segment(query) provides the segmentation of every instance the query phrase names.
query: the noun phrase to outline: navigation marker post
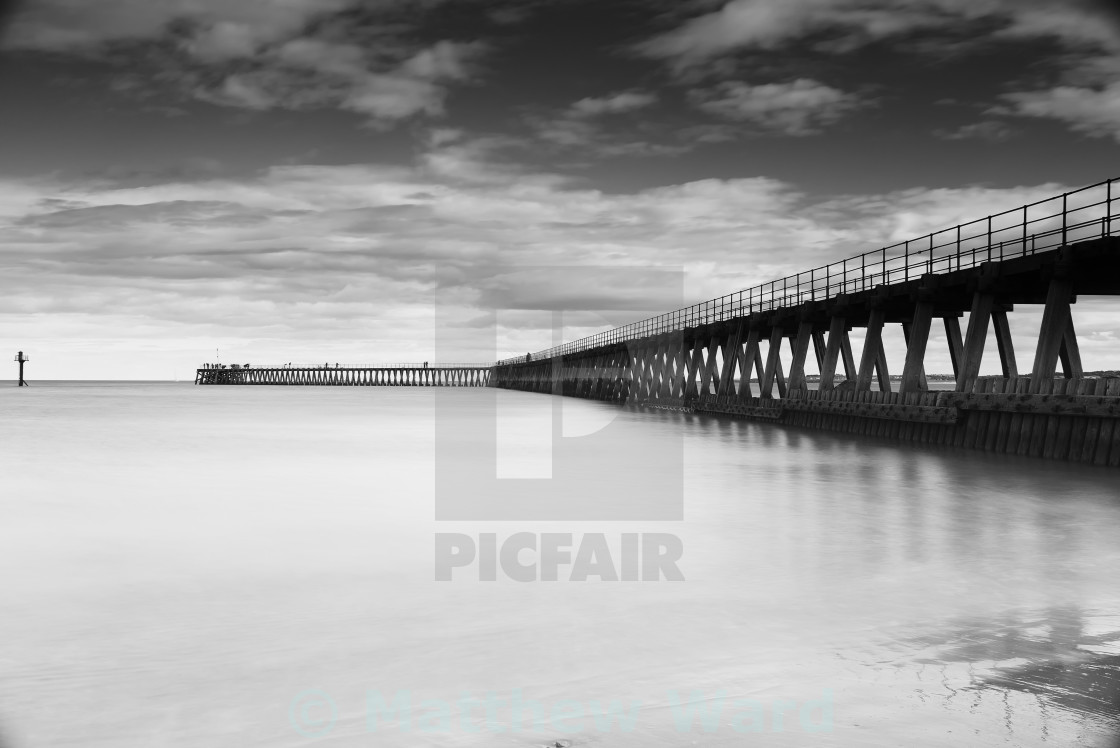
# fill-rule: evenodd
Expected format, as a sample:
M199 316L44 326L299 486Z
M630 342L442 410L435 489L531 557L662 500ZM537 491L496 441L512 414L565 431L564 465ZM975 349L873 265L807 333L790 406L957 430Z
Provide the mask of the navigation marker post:
M13 360L19 363L19 375L18 386L23 387L28 386L24 378L24 363L29 362L29 357L26 357L22 351L19 351Z

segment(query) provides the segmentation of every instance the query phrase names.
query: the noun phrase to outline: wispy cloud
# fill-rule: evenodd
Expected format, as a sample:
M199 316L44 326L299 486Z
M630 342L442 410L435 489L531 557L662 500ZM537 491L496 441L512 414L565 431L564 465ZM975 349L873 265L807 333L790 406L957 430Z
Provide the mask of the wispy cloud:
M657 127L645 111L658 104L659 97L652 92L637 90L625 90L577 100L559 112L535 112L526 116L525 121L537 139L555 148L580 150L584 156L591 154L601 157L640 156L674 156L687 152L692 146L678 140L671 131L661 127L660 138L654 138Z
M1008 104L997 111L1029 117L1054 119L1065 123L1073 130L1094 137L1111 137L1120 142L1120 83L1114 82L1108 85L1095 88L1067 86L1059 86L1048 90L1007 93L1002 98Z
M1013 136L1014 132L1007 124L997 120L984 120L977 122L964 124L954 129L939 129L934 132L936 137L946 140L979 140L991 142L1002 142Z
M655 93L640 91L622 91L599 97L584 98L574 103L571 108L571 114L575 116L593 116L629 112L649 107L656 103L658 98Z
M687 65L742 49L773 49L793 41L813 37L821 49L842 51L886 39L901 39L915 32L943 32L956 38L972 24L989 32L976 38L976 43L987 43L994 38L1051 38L1071 46L1116 49L1120 38L1114 14L1108 10L1107 3L1079 2L1052 3L1029 0L732 0L716 10L703 13L672 29L638 45L639 52Z
M789 82L753 85L741 82L725 82L712 89L694 91L690 97L698 108L721 117L751 124L761 129L796 136L812 135L855 109L868 104L860 97L809 79L800 79Z

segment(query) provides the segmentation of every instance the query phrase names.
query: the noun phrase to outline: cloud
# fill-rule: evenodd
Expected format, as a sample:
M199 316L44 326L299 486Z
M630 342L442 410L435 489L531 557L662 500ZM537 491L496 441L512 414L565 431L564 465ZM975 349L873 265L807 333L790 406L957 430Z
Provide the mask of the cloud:
M1028 117L1053 119L1067 123L1073 130L1094 137L1111 137L1120 142L1120 83L1115 83L1099 88L1060 86L1048 90L1029 92L1014 92L1003 95L1002 99L1007 102L1008 107L1000 107L997 111Z
M525 120L534 133L538 143L565 151L578 151L580 158L653 157L670 157L685 154L695 147L694 143L685 142L670 132L659 142L650 137L642 137L643 133L628 128L616 130L591 121L584 117L566 116L549 116L532 115ZM585 161L569 163L575 165Z
M290 41L265 54L257 55L250 68L228 74L215 85L194 87L193 95L215 104L259 110L288 109L340 108L368 116L373 123L390 123L417 115L436 117L443 114L449 84L470 79L475 61L486 51L482 43L444 40L417 50L388 66L376 60L364 49L352 43L332 42L311 38L298 38Z
M417 115L436 117L444 113L449 85L470 80L485 49L481 42L449 40L421 43L409 39L416 29L388 18L407 4L392 0L361 8L375 18L344 24L340 11L357 8L353 0L248 0L242 3L211 0L112 0L97 4L96 12L83 6L68 14L69 2L45 0L17 20L12 48L101 56L122 68L120 89L142 97L154 89L172 85L181 97L252 110L338 108L366 116L374 124L385 125Z
M225 21L218 21L208 27L199 29L184 45L188 52L200 61L208 63L218 63L240 58L246 58L255 54L263 39L254 28L245 24Z
M585 156L611 157L634 156L675 156L689 151L694 146L679 141L672 132L664 129L658 134L657 125L644 116L624 117L649 108L658 102L657 94L636 90L614 92L600 97L589 97L578 100L559 112L529 114L525 120L539 141L560 149L578 149Z
M857 95L844 92L813 80L798 79L788 83L752 85L741 82L725 82L710 90L692 92L691 99L698 108L724 118L753 124L762 129L797 136L811 135L865 104Z
M985 120L978 122L965 124L955 129L949 130L939 129L934 132L936 137L946 140L981 140L991 142L1003 142L1012 136L1014 131L1005 123L994 120Z
M107 0L95 3L84 3L67 0L38 0L25 4L13 23L12 31L5 43L6 48L59 52L97 54L107 43L162 39L174 23L188 24L195 35L193 42L198 55L212 59L224 59L235 54L249 53L260 44L281 39L297 33L316 17L341 10L350 4L349 0L237 0Z
M922 237L930 233L973 221L980 221L989 215L998 216L993 225L996 230L1017 225L1022 215L1013 209L1019 206L1046 200L1075 188L1052 182L1033 186L998 188L971 186L955 188L912 188L890 192L885 195L843 196L818 203L812 210L821 214L821 220L833 226L852 228L854 223L862 226L867 236L873 236L883 245ZM1031 219L1060 212L1060 201L1038 207ZM999 216L1006 211L1014 211L1010 216Z
M830 4L827 0L780 0L776 2L745 0L732 0L716 11L692 18L680 27L640 44L637 49L651 56L689 60L701 59L739 48L770 48L810 31L827 12Z
M629 112L648 107L657 102L657 96L653 93L638 91L623 91L596 98L584 98L574 103L571 108L571 114L575 116L587 117L608 114L615 114Z
M1047 90L1025 91L1022 86L1002 98L1006 106L991 109L991 113L1050 118L1068 123L1074 130L1098 137L1117 136L1117 79L1120 69L1120 5L1102 0L864 0L728 0L715 9L699 4L705 10L634 47L640 55L668 61L684 80L699 81L708 76L727 79L736 68L738 56L750 53L763 60L774 60L773 52L794 48L826 54L846 53L874 43L889 42L898 50L945 55L996 44L1029 43L1047 51L1044 69L1054 85ZM725 91L692 94L702 107L727 117L765 120L750 103L761 93L741 84L727 84ZM816 92L822 96L822 124L798 116L802 110L777 108L778 115L789 115L772 123L793 132L811 132L844 111L829 108L825 90ZM948 139L980 138L994 141L1006 138L1010 131L997 124L978 123L936 135Z
M475 62L486 50L481 43L444 40L421 49L383 69L359 46L347 43L332 43L317 39L301 38L289 42L266 54L257 55L250 68L228 74L212 85L195 84L192 92L195 97L215 104L258 110L283 109L303 110L329 107L347 110L368 116L373 123L390 123L417 115L436 117L443 114L449 84L469 79Z
M25 4L13 23L12 32L5 44L9 48L79 53L95 53L108 42L151 40L163 37L174 22L188 22L195 32L199 54L225 57L237 51L251 51L257 44L280 39L298 32L315 17L340 11L350 5L350 0L237 0L107 0L95 3L73 2L69 0L38 0Z
M795 41L814 37L823 49L843 51L883 39L900 39L916 32L941 32L952 35L983 24L987 33L977 35L978 43L1000 37L1035 39L1049 38L1074 47L1116 50L1120 45L1120 35L1114 15L1105 11L1105 4L1082 2L1048 3L1041 0L731 0L716 10L691 18L678 27L638 44L639 53L688 65L737 50L752 49L761 50L774 49Z
M1100 2L1093 0L1069 0L1063 3L1035 1L1031 2L1007 3L997 11L1007 20L1007 25L996 32L998 37L1034 39L1043 38L1055 39L1071 48L1094 48L1113 53L1120 52L1120 17L1115 4L1107 0Z

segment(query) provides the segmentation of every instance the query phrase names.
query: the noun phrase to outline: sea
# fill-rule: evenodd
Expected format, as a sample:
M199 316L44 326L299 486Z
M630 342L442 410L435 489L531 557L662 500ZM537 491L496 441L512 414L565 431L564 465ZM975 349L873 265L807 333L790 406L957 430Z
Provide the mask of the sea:
M1120 731L1120 474L1116 470L831 434L762 423L489 389L397 387L209 387L167 382L36 382L30 387L0 386L0 744L7 748L268 748L376 746L779 746L1113 746ZM555 461L558 450L581 440L596 447L580 453L581 506L624 506L634 517L517 518L573 467ZM466 499L481 507L502 480L520 481L525 503L508 515L438 519L440 501ZM647 538L671 539L673 574L635 575L626 548ZM490 461L466 472L438 441L445 423L454 423L463 442L494 443ZM679 502L679 518L649 517L641 509L660 492ZM585 544L599 549L590 575Z

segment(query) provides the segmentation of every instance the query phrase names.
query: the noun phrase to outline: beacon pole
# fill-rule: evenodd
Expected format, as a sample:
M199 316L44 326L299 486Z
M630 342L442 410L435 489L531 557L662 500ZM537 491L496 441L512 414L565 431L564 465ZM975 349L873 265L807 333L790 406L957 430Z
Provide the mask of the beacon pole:
M24 378L24 364L29 361L29 357L26 357L22 351L19 351L15 357L14 360L19 363L19 373L18 386L23 387L28 386Z

